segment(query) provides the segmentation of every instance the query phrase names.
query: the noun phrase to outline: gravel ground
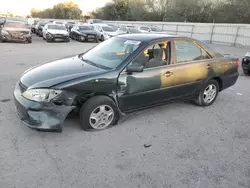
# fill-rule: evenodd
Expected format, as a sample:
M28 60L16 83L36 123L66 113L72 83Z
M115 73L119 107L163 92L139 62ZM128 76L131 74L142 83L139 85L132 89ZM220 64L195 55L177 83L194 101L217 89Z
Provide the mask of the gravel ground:
M188 103L176 103L147 110L131 115L118 125L108 130L96 132L85 132L80 129L77 117L66 120L63 133L47 133L31 130L22 124L16 114L12 95L15 84L25 70L38 63L82 52L95 45L94 43L80 43L73 41L69 43L47 43L40 38L34 37L33 44L0 43L0 50L0 188L102 188L133 188L137 187L146 188L214 188L218 187L227 188L250 187L250 129L249 125L250 119L249 112L250 100L249 77L244 76L240 70L241 75L236 85L220 94L213 106L205 108L198 107ZM210 45L225 53L230 53L240 56L244 55L248 49L217 45ZM145 149L144 144L150 146Z

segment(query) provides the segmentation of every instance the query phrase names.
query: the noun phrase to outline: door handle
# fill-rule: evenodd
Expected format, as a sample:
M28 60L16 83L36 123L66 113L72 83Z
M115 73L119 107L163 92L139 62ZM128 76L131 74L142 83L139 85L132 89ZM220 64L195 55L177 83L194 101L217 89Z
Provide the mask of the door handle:
M167 77L168 77L174 74L173 73L173 72L168 71L163 74Z
M210 69L211 67L211 65L209 64L207 64L207 69Z

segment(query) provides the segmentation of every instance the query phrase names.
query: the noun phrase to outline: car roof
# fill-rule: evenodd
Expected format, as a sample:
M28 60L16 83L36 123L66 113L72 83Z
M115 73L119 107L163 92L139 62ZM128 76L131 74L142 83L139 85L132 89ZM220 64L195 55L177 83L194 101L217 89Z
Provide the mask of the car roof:
M126 34L117 36L117 37L122 38L124 38L130 40L137 40L145 42L149 42L153 41L158 40L169 38L176 38L191 39L187 37L178 36L176 35L160 34L154 34L146 33L148 34L141 33L137 33L135 34Z

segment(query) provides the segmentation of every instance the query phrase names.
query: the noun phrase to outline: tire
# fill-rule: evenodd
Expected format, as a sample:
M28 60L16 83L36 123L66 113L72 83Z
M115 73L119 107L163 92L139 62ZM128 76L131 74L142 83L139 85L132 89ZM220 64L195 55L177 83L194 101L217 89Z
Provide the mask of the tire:
M46 42L51 43L53 41L51 40L46 37Z
M96 37L95 42L98 43L99 43L99 41L98 37Z
M101 41L103 42L105 40L103 34L101 37Z
M69 38L64 41L67 42L67 43L71 41L70 40Z
M103 130L111 127L117 123L119 119L119 113L116 106L115 102L113 100L106 96L95 96L84 103L80 110L80 114L81 128L86 131L101 130ZM91 114L95 115L100 120L106 121L105 122L102 127L97 128L98 123L95 119L91 119ZM106 115L108 114L113 114L111 115ZM99 110L102 109L102 111Z
M203 106L203 107L212 105L216 99L218 95L219 89L219 85L217 81L215 80L211 80L207 82L202 88L199 94L198 99L195 100L195 103L199 106ZM215 88L212 93L210 93L211 95L210 100L205 100L209 98L204 97L207 95L205 95L205 91L207 90L209 86Z
M32 38L30 37L31 38L27 38L28 43L32 43Z
M250 71L246 69L243 69L244 74L246 75L250 75Z

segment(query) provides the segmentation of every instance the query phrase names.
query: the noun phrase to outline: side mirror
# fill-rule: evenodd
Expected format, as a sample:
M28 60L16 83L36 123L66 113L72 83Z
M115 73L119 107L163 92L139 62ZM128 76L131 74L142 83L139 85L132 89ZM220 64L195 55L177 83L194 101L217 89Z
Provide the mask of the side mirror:
M132 64L128 66L126 70L128 73L137 72L143 72L143 66L141 65L136 64Z

